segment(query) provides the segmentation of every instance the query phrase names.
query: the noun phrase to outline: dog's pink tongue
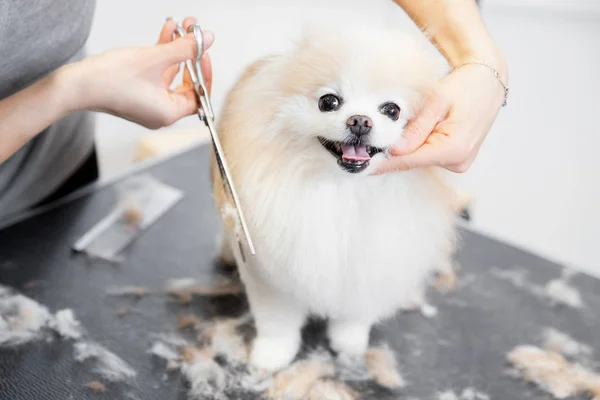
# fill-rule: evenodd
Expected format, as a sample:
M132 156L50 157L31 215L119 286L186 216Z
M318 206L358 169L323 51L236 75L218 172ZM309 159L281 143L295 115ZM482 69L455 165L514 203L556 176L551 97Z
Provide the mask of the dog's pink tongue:
M370 159L370 157L366 150L366 145L359 145L343 144L342 149L343 152L342 157L343 159L351 161L365 161Z

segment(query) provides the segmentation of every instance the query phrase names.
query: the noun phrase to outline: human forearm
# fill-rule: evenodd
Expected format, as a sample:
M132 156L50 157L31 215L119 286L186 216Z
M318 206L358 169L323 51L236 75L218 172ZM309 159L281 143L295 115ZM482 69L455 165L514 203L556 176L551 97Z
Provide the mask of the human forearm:
M8 159L11 155L45 128L75 110L86 110L108 113L131 121L151 129L157 129L169 125L186 116L197 112L197 102L192 82L184 76L184 82L172 91L171 86L182 62L196 57L196 41L192 35L173 40L176 25L175 21L169 21L164 25L157 44L153 46L113 49L99 55L88 57L81 61L63 66L46 78L15 94L0 101L0 164ZM212 79L210 58L206 52L201 60L209 93ZM211 32L204 32L203 42L207 51L212 44L214 38ZM195 23L195 18L189 17L183 21L184 29Z
M469 60L475 60L491 64L507 81L508 75L506 63L500 51L485 26L475 0L394 0L422 30L426 32L432 41L453 67L457 67Z
M60 119L70 111L74 92L72 84L61 72L57 71L32 85L0 101L0 164L6 160L22 146L47 127Z

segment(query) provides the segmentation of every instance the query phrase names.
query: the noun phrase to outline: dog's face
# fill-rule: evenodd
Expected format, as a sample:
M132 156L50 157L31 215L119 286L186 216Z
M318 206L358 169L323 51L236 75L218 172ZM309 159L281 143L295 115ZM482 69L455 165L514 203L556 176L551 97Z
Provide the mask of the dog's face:
M316 126L317 140L335 159L341 168L350 173L356 173L361 172L369 166L372 158L380 153L384 152L394 143L398 140L408 120L407 104L401 93L391 91L387 92L367 87L361 87L352 83L349 79L344 82L342 77L339 81L318 89L312 99L313 105L318 111L314 110L311 125Z
M324 36L314 33L309 35L286 60L281 85L281 103L275 118L282 134L291 136L295 142L303 139L319 145L306 146L304 151L314 152L313 156L323 160L325 165L351 173L364 172L376 159L384 157L391 146L399 140L406 125L417 109L426 89L441 76L439 60L423 46L423 38L415 38L382 32L361 33Z

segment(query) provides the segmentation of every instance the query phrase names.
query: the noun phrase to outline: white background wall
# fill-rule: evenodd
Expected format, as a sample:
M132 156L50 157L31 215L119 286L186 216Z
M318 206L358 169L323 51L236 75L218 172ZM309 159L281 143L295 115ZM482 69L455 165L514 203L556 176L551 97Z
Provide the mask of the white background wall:
M600 260L596 242L600 240L600 159L600 130L597 118L600 112L600 0L484 0L482 6L486 23L505 53L511 69L511 95L508 108L503 109L475 165L461 180L474 197L474 228L518 246L600 276ZM245 65L256 57L285 47L306 23L330 23L343 19L365 24L373 23L405 26L414 29L402 11L389 0L221 0L123 1L99 0L95 21L88 48L93 54L113 47L154 43L166 15L181 19L187 15L196 16L202 26L216 32L216 43L211 53L215 72L213 100L218 112L225 92ZM103 176L108 177L120 172L131 164L137 138L149 132L133 124L108 116L100 116L98 122L98 142ZM198 119L191 117L166 130L199 127Z

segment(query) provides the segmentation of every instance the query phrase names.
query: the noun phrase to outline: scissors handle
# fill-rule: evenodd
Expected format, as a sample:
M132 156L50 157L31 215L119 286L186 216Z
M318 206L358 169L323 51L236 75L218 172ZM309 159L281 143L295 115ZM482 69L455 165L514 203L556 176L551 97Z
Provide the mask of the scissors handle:
M209 98L201 62L202 57L204 53L204 48L203 33L200 26L196 24L189 26L187 32L193 34L196 44L196 56L195 60L188 59L185 62L186 67L190 75L197 96L199 100L203 97L206 99L206 105L202 107L200 115L201 119L210 118L214 121L214 112ZM180 37L186 36L186 32L178 23L176 26L176 34ZM167 20L172 20L172 18L168 18Z
M189 26L187 32L192 33L195 39L197 51L195 62L195 69L197 73L197 84L195 81L195 88L199 98L202 96L207 100L205 105L203 105L203 109L209 118L214 119L214 114L211 102L210 101L202 67L201 59L204 53L204 48L203 33L199 25L195 24Z

